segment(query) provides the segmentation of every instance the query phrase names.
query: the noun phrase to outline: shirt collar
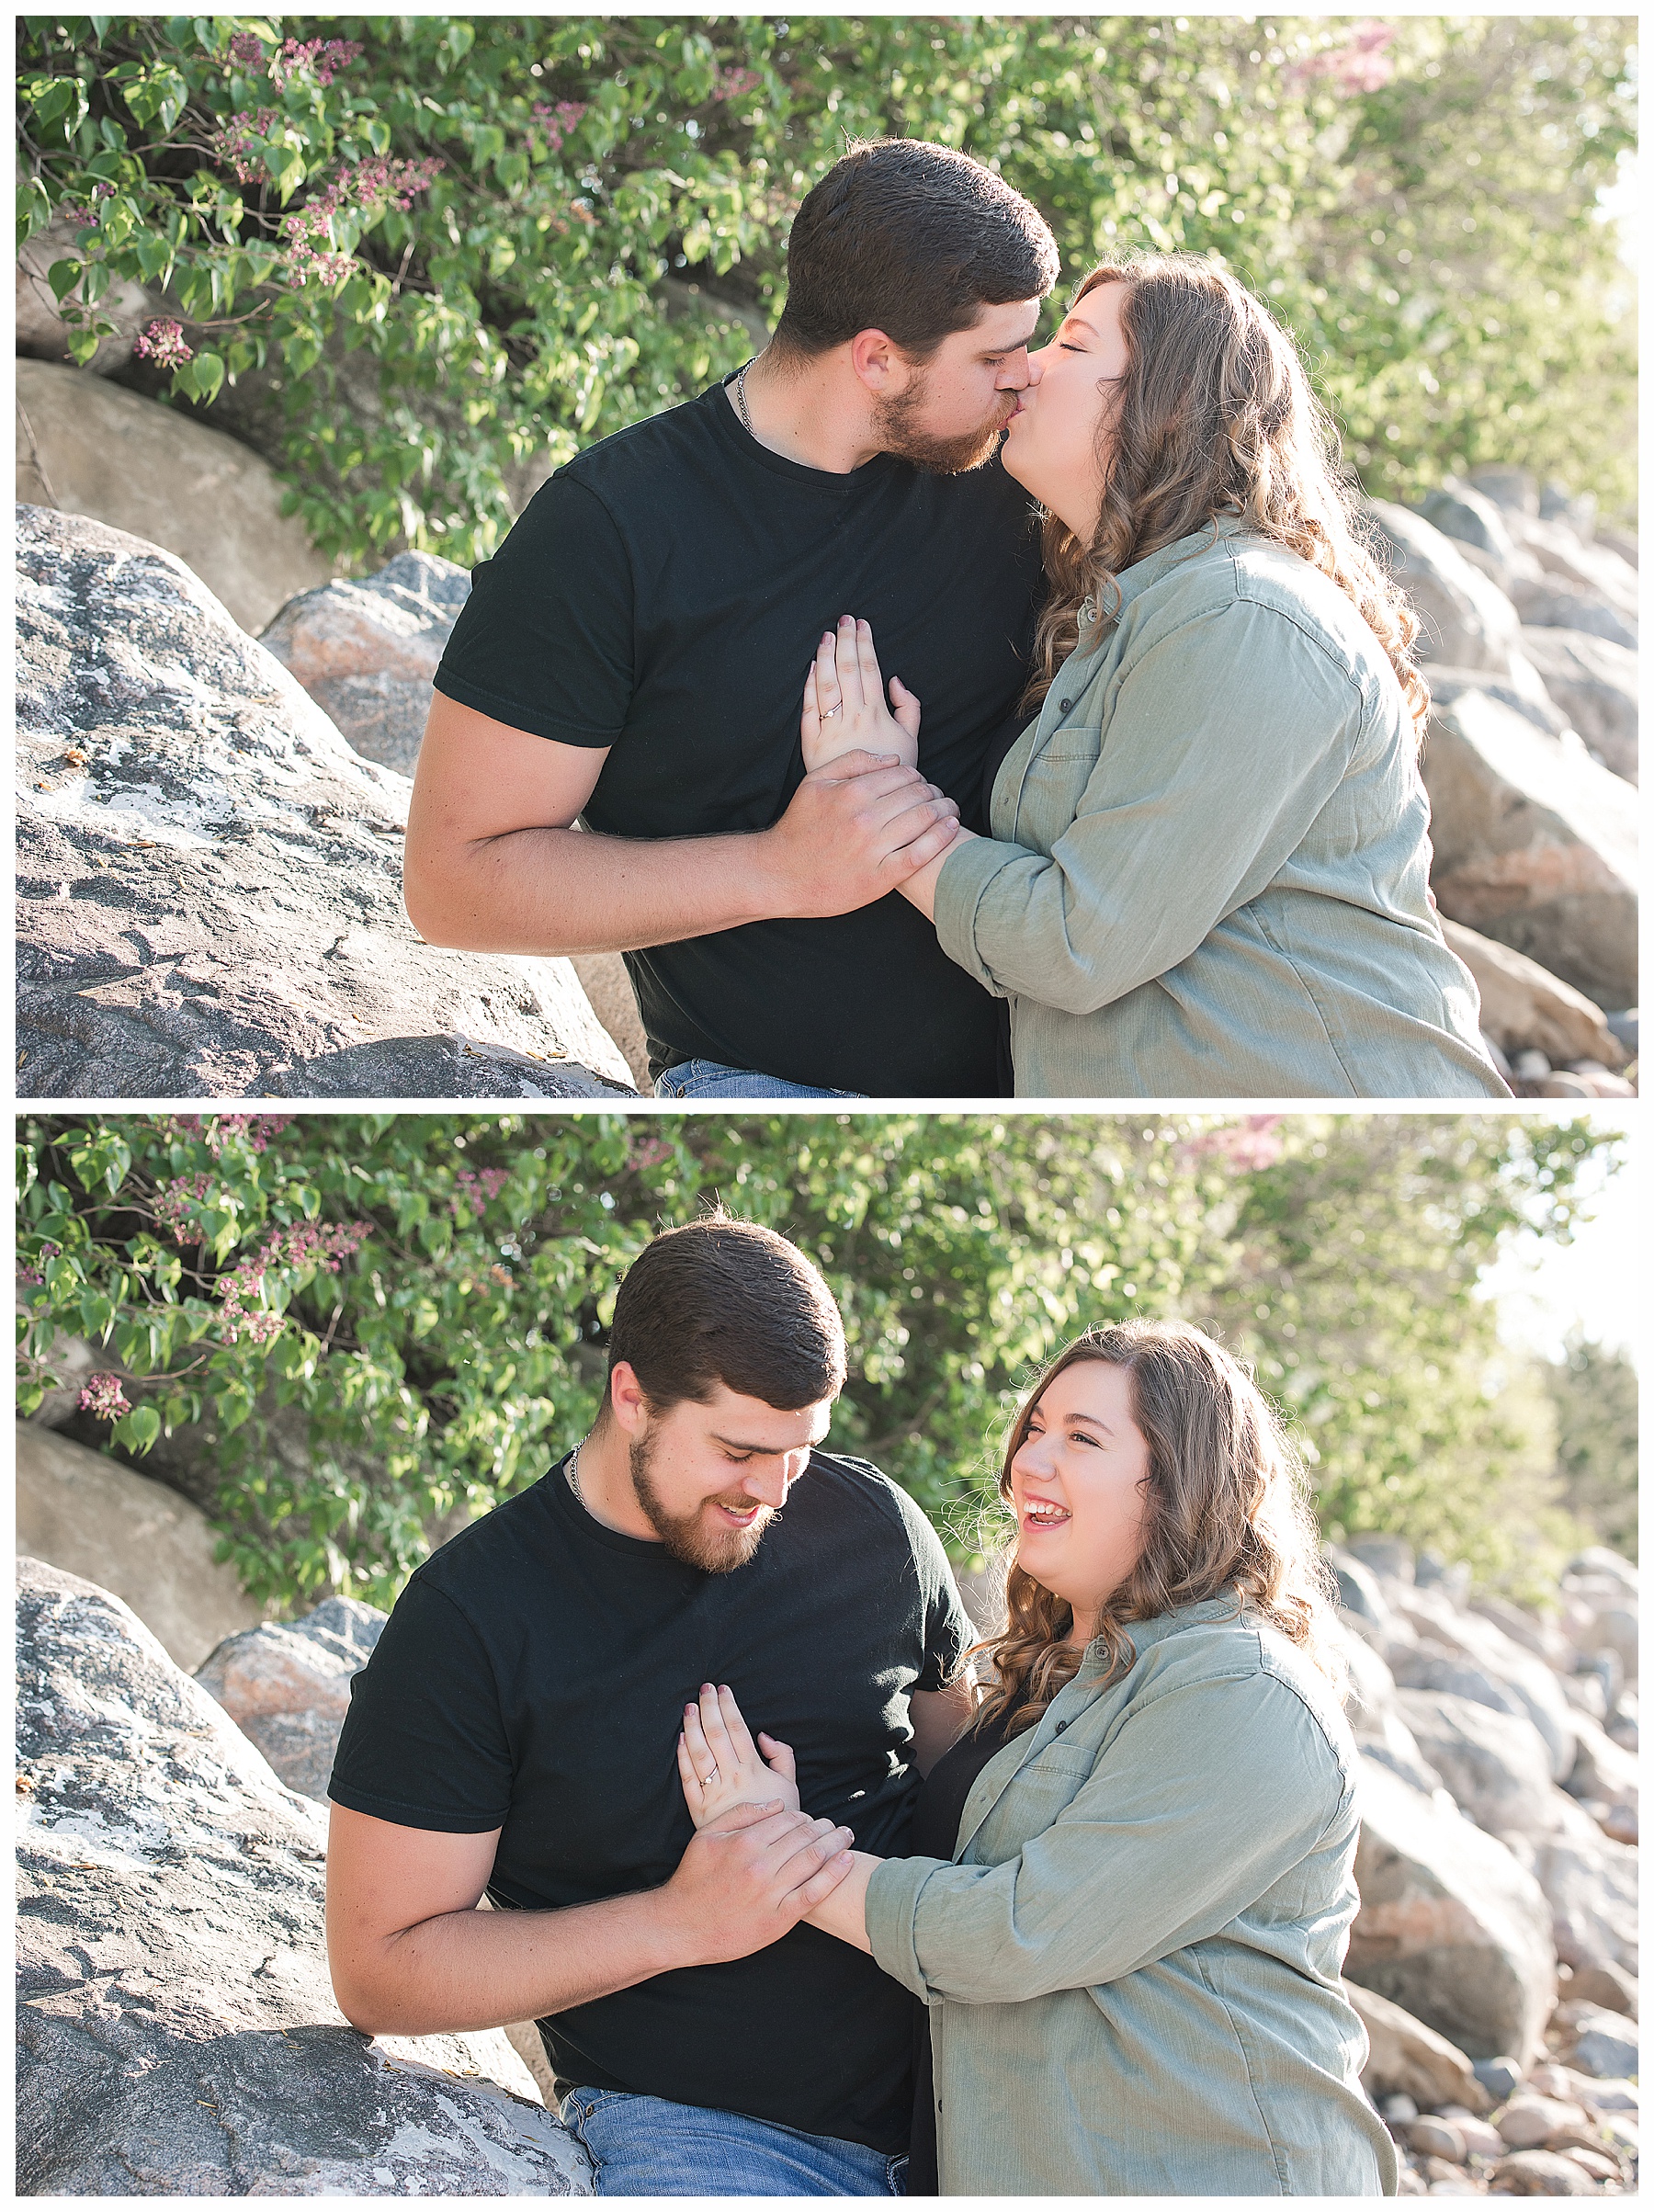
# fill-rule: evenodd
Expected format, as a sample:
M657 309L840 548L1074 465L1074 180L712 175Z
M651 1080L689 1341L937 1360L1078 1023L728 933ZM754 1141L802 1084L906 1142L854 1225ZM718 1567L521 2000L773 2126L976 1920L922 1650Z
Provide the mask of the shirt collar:
M1234 1594L1218 1596L1180 1607L1147 1620L1123 1624L1124 1633L1128 1638L1139 1658L1160 1641L1193 1625L1240 1618L1241 1613ZM1082 1677L1103 1672L1106 1662L1101 1640L1094 1640L1088 1647L1079 1673Z
M1160 581L1181 562L1244 530L1246 527L1243 516L1221 513L1195 531L1128 565L1114 578L1114 586L1105 594L1115 621L1142 591ZM1081 616L1081 644L1082 651L1087 646L1087 631L1099 618L1087 600L1082 606Z

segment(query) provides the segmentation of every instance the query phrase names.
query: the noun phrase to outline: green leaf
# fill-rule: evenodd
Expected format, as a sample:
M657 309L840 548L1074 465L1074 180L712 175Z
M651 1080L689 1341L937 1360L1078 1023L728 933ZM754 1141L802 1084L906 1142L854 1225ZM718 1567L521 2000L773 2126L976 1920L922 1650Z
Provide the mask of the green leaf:
M210 403L217 395L224 381L225 362L218 353L210 350L198 353L194 362L196 396L204 403Z
M84 266L79 260L61 259L52 263L48 269L48 280L57 301L61 303L80 281Z
M153 1406L140 1405L115 1424L112 1433L119 1442L141 1454L147 1454L162 1434L162 1416Z

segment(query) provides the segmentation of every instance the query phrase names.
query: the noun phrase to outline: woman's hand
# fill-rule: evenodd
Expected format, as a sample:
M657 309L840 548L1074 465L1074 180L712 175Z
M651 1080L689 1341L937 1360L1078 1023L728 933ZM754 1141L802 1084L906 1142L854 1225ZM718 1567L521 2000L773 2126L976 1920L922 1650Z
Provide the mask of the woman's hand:
M852 751L864 751L875 755L894 755L904 766L917 766L921 703L897 677L890 680L889 694L893 712L885 706L885 688L868 623L844 615L835 631L823 634L806 682L801 721L802 755L808 774Z
M698 1703L686 1704L677 1747L677 1763L685 1798L697 1832L714 1826L735 1808L768 1802L793 1812L800 1809L792 1748L761 1730L755 1745L733 1695L727 1686L701 1686Z

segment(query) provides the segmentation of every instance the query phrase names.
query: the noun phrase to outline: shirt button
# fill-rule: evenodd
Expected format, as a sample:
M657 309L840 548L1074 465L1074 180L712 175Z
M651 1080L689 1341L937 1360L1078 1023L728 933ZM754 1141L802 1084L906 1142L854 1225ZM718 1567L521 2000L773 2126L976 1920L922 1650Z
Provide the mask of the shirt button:
M1071 698L1063 698L1059 700L1059 710L1065 713L1071 709L1074 701Z
M1064 1719L1059 1721L1055 1727L1054 1733L1060 1734L1065 1730L1068 1725L1068 1721Z

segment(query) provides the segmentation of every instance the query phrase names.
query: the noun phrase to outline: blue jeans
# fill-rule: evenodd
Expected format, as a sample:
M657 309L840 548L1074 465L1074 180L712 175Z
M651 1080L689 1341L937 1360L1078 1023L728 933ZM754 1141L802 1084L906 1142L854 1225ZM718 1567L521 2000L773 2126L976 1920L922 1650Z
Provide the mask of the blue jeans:
M802 2132L739 2115L634 2094L576 2088L563 2099L558 2116L589 2152L596 2195L877 2196L905 2195L906 2154L888 2155L856 2143Z
M789 1097L853 1098L871 1095L861 1092L814 1088L760 1072L742 1071L705 1060L690 1060L669 1068L655 1082L655 1095L660 1098L676 1099L719 1097L785 1098Z

